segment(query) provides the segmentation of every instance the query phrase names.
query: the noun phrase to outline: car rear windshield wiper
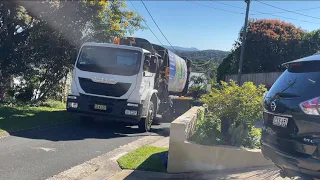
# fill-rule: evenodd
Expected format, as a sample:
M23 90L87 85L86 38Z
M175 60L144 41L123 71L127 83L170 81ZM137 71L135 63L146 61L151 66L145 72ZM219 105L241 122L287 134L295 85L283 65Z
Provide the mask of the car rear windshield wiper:
M275 94L279 96L279 97L288 98L296 97L300 97L301 96L291 93L287 93L279 92Z

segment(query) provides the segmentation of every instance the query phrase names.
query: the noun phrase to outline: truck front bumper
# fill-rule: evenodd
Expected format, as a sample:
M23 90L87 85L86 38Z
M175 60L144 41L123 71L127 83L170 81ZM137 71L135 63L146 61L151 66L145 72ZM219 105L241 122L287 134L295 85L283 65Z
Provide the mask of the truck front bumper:
M66 108L68 112L76 113L80 115L96 117L103 117L104 119L118 121L129 122L134 123L138 123L141 117L142 108L142 104L128 103L126 99L116 99L99 97L80 94L80 96L69 95L67 100L67 104ZM95 105L106 106L106 110L99 110L95 109Z

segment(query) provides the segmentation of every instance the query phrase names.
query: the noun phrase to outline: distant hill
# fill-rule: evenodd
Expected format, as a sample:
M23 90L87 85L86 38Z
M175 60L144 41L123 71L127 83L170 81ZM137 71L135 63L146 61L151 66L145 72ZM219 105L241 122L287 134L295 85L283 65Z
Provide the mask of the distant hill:
M216 50L200 50L194 47L188 47L190 48L184 47L174 46L174 51L171 46L163 46L174 52L181 57L186 57L192 61L192 63L191 68L193 72L206 72L210 71L212 73L210 73L211 78L215 77L216 71L217 68L222 61L230 52L226 51Z
M167 48L172 51L176 50L177 51L198 51L200 50L194 47L185 47L173 46L173 48L170 46L166 46L164 45L165 48Z
M199 51L199 50L197 51L176 51L175 53L179 55L180 56L186 57L194 61L200 60L201 61L206 60L204 61L211 60L221 60L225 58L230 52L226 51L216 50L205 50Z
M216 69L218 66L222 61L230 52L218 50L204 50L200 51L176 51L175 53L181 57L186 57L192 61L192 65L191 67L193 72L204 72L211 71L211 77L209 78L213 78L215 75Z

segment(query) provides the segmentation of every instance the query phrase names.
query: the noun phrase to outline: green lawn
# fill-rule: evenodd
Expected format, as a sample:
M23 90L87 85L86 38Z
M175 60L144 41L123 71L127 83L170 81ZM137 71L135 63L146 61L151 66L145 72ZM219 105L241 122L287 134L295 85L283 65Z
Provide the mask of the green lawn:
M74 118L73 114L67 113L65 109L58 108L42 107L16 107L0 106L0 131L16 131L39 127L47 125L51 125L68 122L72 121Z
M161 155L167 152L169 148L162 148L149 146L146 146L139 148L119 158L117 161L119 165L122 169L136 169L141 170L152 171L165 172L166 168L163 164L161 160Z

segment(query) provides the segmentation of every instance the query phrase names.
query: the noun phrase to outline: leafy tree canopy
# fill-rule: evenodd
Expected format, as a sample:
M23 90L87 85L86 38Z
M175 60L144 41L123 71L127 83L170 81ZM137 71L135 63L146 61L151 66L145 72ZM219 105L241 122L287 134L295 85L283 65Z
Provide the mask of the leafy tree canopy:
M248 24L247 34L243 67L243 73L256 73L271 72L284 71L280 64L306 56L314 54L319 48L320 42L319 35L319 31L315 31L309 33L289 23L277 20L268 20L265 19L261 20L250 20ZM233 47L231 54L228 55L219 66L217 76L218 80L224 80L224 76L228 74L236 74L238 69L242 37L242 30L241 30L238 38Z
M142 17L134 12L126 9L126 2L118 0L106 1L101 1L95 0L93 1L10 1L4 1L0 3L0 74L1 72L0 94L8 88L8 84L2 82L8 82L11 76L22 76L25 81L24 86L38 92L40 98L43 98L51 92L55 92L54 89L62 78L71 70L73 63L71 59L71 52L73 48L78 48L84 41L110 42L113 37L121 37L131 33L138 29L145 28L141 25Z

